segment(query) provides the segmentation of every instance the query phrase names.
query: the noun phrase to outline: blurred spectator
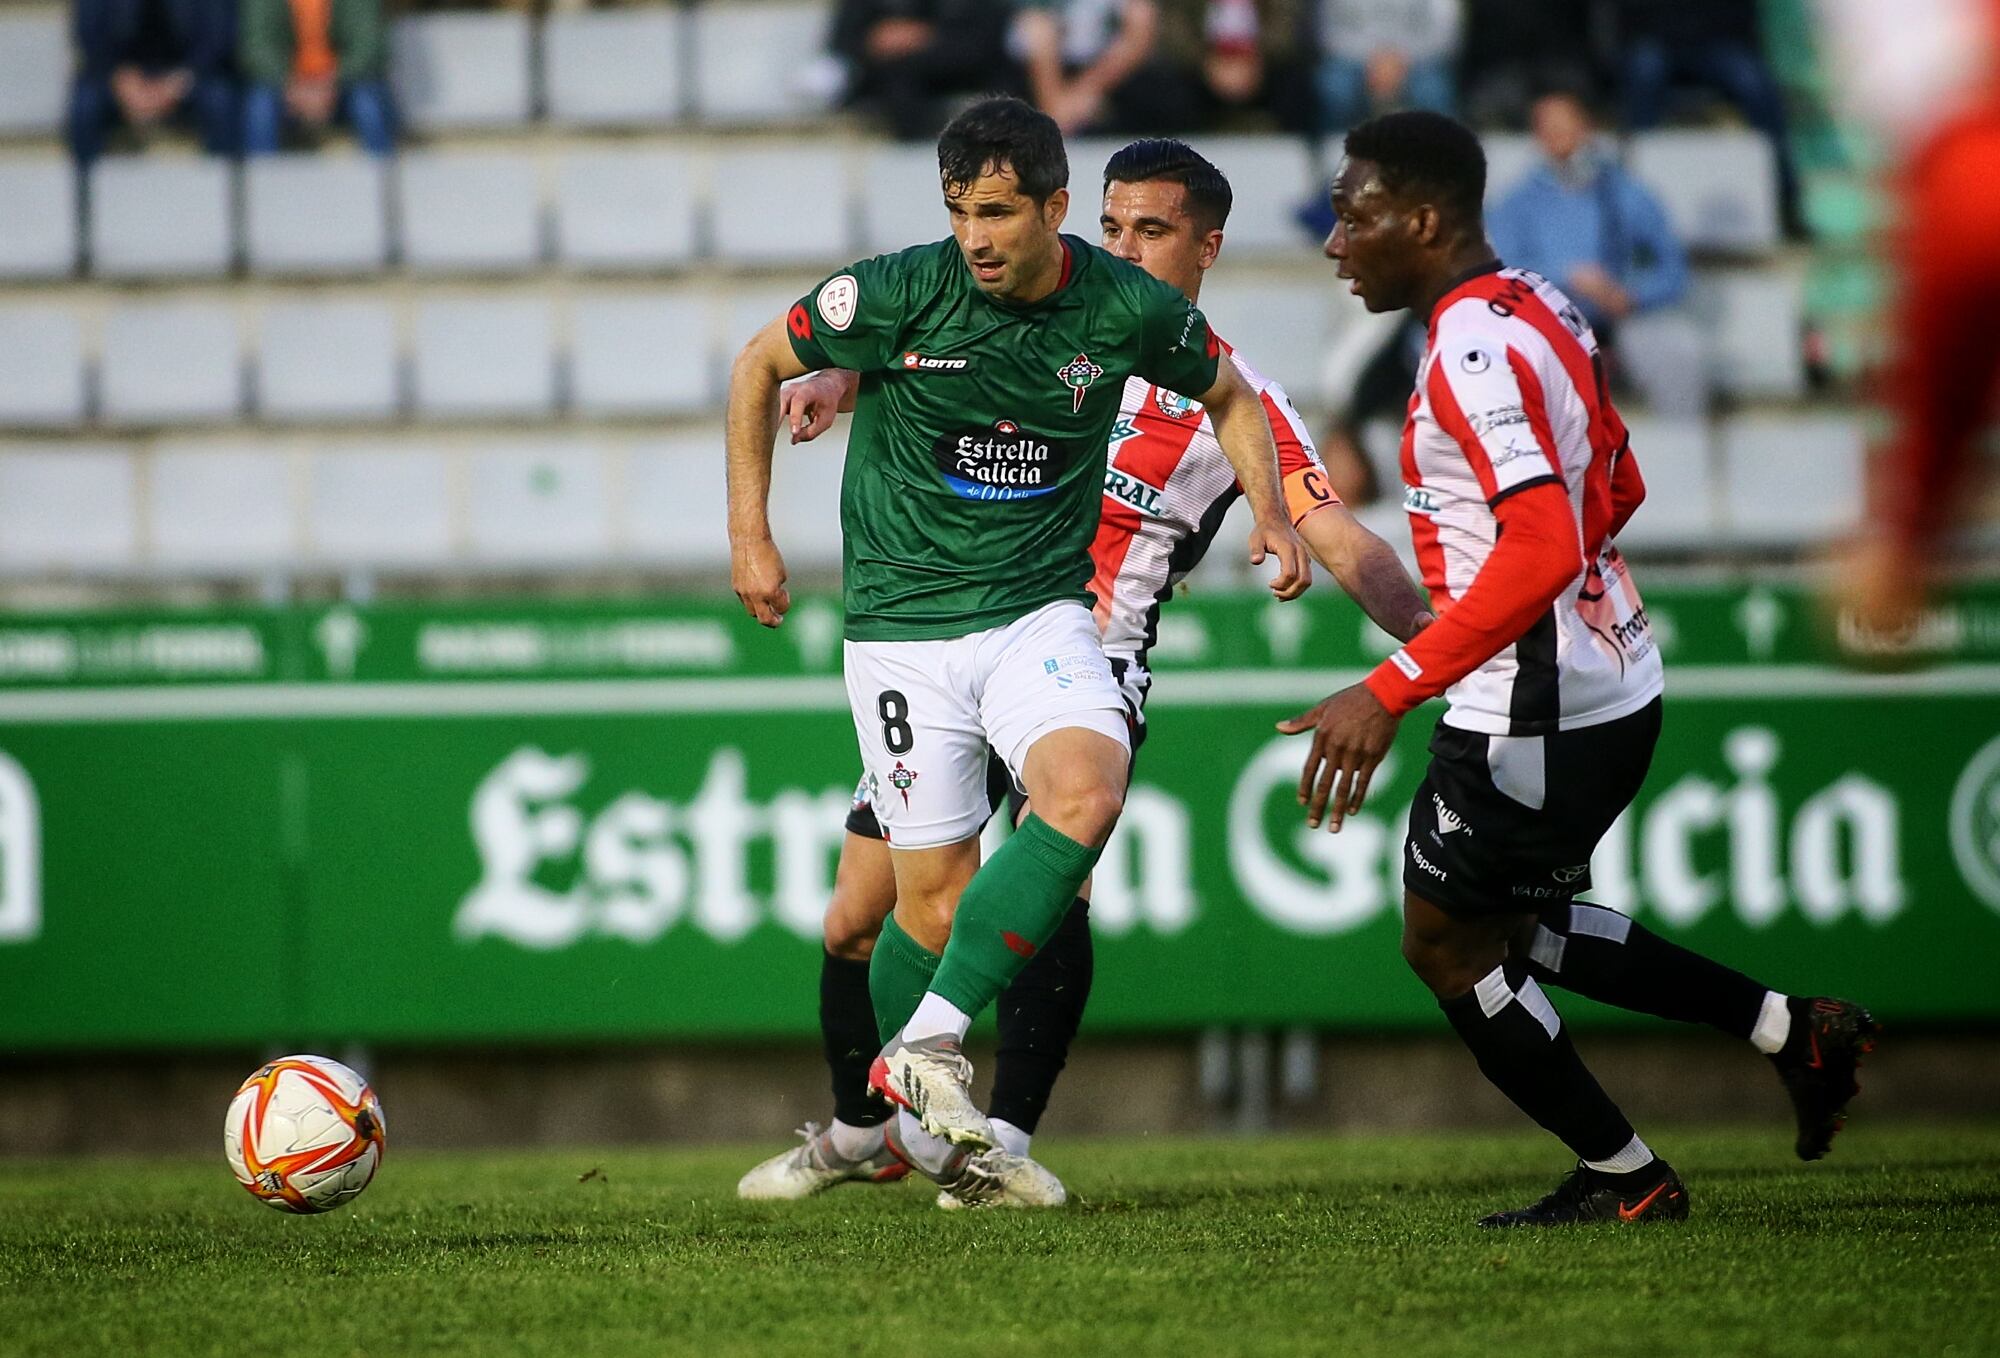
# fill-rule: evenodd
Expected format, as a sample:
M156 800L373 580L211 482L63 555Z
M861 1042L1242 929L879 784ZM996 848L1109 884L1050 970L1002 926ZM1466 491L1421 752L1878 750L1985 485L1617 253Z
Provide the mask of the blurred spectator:
M1601 0L1469 0L1459 85L1465 118L1476 126L1517 128L1524 125L1536 92L1553 87L1589 91L1597 89L1597 55L1602 39Z
M934 137L949 119L951 97L1019 89L1021 80L1004 55L1010 17L1009 6L992 0L840 0L828 45L844 69L845 102L878 114L898 140L921 140Z
M341 112L366 151L384 157L394 151L393 117L386 79L387 41L379 0L240 0L239 64L244 76L243 150L247 156L277 152L286 121L314 130L324 128Z
M1489 239L1504 262L1541 273L1562 288L1586 315L1611 361L1612 374L1626 376L1656 413L1680 418L1705 415L1710 394L1701 335L1690 318L1672 309L1686 294L1689 278L1685 254L1657 197L1621 167L1610 147L1598 140L1589 110L1577 94L1557 91L1538 98L1531 111L1532 132L1543 158L1519 183L1505 191L1486 216Z
M1744 0L1619 0L1622 56L1621 84L1628 130L1638 131L1658 127L1668 115L1670 95L1676 84L1716 92L1736 106L1747 122L1770 140L1777 160L1781 213L1787 235L1801 240L1807 233L1800 207L1797 176L1787 137L1787 119L1782 90L1763 55L1757 6Z
M1087 132L1125 134L1183 131L1200 124L1199 88L1161 59L1157 51L1160 16L1155 0L1021 0L1013 36L1026 69L1031 99L1069 135Z
M1462 0L1320 0L1320 31L1323 53L1317 73L1318 95L1325 127L1336 130L1351 128L1371 115L1406 106L1451 113L1456 106L1453 71L1462 32Z
M1307 135L1319 127L1312 88L1302 0L1161 0L1160 53L1197 94L1199 126L1208 128L1242 113L1260 111L1270 114L1283 129Z
M76 0L74 20L78 62L68 115L71 152L85 166L102 154L107 133L115 122L138 131L151 127L175 115L192 118L206 151L231 155L236 148L237 98L230 63L235 37L233 0Z

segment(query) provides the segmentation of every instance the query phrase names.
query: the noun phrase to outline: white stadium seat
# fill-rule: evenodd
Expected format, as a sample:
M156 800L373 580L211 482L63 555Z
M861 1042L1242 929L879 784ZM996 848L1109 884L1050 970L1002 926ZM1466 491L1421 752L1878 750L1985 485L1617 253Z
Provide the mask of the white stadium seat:
M830 24L829 4L780 2L750 5L704 4L693 9L694 99L696 116L706 123L739 124L796 120L824 112L823 102L806 91L800 77L821 55Z
M851 261L855 253L849 204L849 178L839 149L802 142L794 146L719 152L711 166L712 253L723 261L759 265L814 261L832 266Z
M0 306L0 427L67 427L82 423L86 413L84 346L77 316L69 307L38 304Z
M119 445L62 444L35 447L15 445L0 451L0 570L39 572L60 569L121 569L136 563L138 548L138 480L135 454Z
M324 301L309 299L270 302L263 310L258 348L257 387L258 414L269 420L381 420L391 418L398 409L401 383L397 317L387 304L369 300Z
M392 77L400 115L410 128L418 132L515 126L527 122L532 112L530 77L530 20L524 12L460 12L413 15L396 21L392 45Z
M484 446L471 456L468 535L471 554L483 562L502 565L599 562L611 556L610 499L605 450L591 442L547 441Z
M562 157L556 172L555 248L558 259L572 268L591 270L641 270L686 265L696 254L695 170L688 156L682 151L650 149L573 150Z
M226 274L235 259L235 231L230 162L214 158L158 158L119 156L99 159L89 179L89 239L92 271L102 277L205 277Z
M1719 390L1745 398L1794 398L1804 393L1805 385L1801 332L1803 302L1801 280L1794 274L1773 268L1749 270L1700 271L1688 307L1709 338L1711 371Z
M1863 431L1857 420L1840 416L1750 415L1726 420L1721 431L1722 503L1729 516L1727 530L1730 540L1748 545L1789 547L1820 543L1852 529L1859 521L1863 495L1865 448Z
M61 155L0 159L0 276L14 279L63 277L75 272L78 257L77 180L71 160Z
M861 174L860 204L862 221L861 253L871 254L887 253L941 239L951 231L943 203L936 149L928 144L883 143L866 146Z
M445 565L451 558L453 541L450 467L446 452L400 440L393 443L345 445L315 448L308 461L306 504L307 535L312 558L329 564L358 567L420 567Z
M107 312L103 326L100 377L100 400L103 419L114 424L135 425L230 420L240 412L243 395L242 357L236 314L226 304L169 301L117 303Z
M646 562L684 569L715 569L728 561L727 539L716 531L726 518L726 489L717 433L693 432L635 443L629 451L621 500L628 551ZM779 438L777 460L789 472L791 462L784 439ZM790 561L791 544L783 544ZM789 486L778 492L789 496Z
M673 122L682 113L683 14L678 8L650 6L619 9L569 11L551 14L543 26L544 79L549 121L576 127L663 125Z
M282 451L261 446L237 444L168 443L154 448L148 474L147 519L151 559L160 564L200 570L290 566L299 556L290 458Z
M711 366L704 352L709 331L709 310L705 299L690 295L657 293L577 299L571 311L571 387L575 407L581 415L622 416L698 411L710 402Z
M541 259L543 238L539 177L535 162L522 155L503 152L412 151L401 156L398 167L403 262L415 272L502 272L526 270Z
M1657 548L1686 552L1707 549L1721 536L1722 524L1717 498L1711 434L1707 423L1697 420L1667 420L1635 416L1627 419L1631 448L1647 489L1645 501L1617 539L1621 547L1637 549Z
M1217 280L1204 287L1200 304L1215 333L1238 350L1263 375L1279 382L1297 403L1309 401L1330 335L1333 298L1331 288L1301 287L1275 283L1225 284Z
M552 329L549 302L538 296L528 297L430 300L420 304L416 314L414 366L416 408L420 415L433 418L489 418L542 416L553 410L555 394Z
M1676 231L1689 250L1734 253L1762 253L1774 249L1780 240L1774 151L1762 135L1744 128L1649 132L1632 138L1625 158L1629 170L1661 199Z
M246 163L244 175L246 256L252 272L279 275L367 274L384 268L388 255L387 172L382 161L370 157L303 154L253 158Z
M1202 139L1199 150L1224 173L1232 189L1233 206L1225 231L1225 258L1252 252L1286 254L1309 260L1315 256L1318 246L1294 218L1297 210L1311 195L1326 191L1312 153L1302 138L1283 136L1218 136ZM1089 209L1100 202L1102 164L1097 165L1098 185L1071 212L1077 227L1087 227L1096 215Z
M0 135L53 134L62 124L72 62L68 16L63 10L55 9L0 16Z

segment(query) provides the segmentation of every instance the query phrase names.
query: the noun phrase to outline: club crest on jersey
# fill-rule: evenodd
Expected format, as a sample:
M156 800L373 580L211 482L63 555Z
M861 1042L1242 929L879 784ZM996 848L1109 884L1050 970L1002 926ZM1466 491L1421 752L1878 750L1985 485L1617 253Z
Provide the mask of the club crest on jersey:
M928 356L912 351L902 355L901 365L906 371L929 372L962 372L970 368L970 359L963 357L946 357Z
M1201 413L1202 408L1199 402L1179 394L1155 387L1154 392L1155 404L1163 415L1176 421L1188 419Z
M1095 381L1104 376L1104 369L1090 360L1086 354L1080 353L1056 373L1060 381L1073 392L1073 413L1080 412L1086 391Z
M907 768L899 759L887 777L887 781L899 792L907 810L909 806L909 791L918 777L917 772Z

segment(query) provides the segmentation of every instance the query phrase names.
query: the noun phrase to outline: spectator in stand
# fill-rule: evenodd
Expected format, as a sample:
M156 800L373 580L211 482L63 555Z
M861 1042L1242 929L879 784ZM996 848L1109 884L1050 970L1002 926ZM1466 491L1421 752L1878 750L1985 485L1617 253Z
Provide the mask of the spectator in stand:
M341 112L366 152L384 157L394 152L394 122L386 78L388 47L379 0L238 0L241 8L238 56L247 85L244 97L243 148L247 155L276 153L286 121L316 131L328 125Z
M1316 78L1325 128L1349 129L1374 114L1411 107L1450 113L1456 106L1453 72L1462 32L1462 0L1320 0L1320 34L1323 53Z
M843 69L846 104L877 114L899 140L933 139L949 118L952 97L1020 89L1022 80L1004 54L1011 15L1009 6L996 0L842 0L836 12L828 47Z
M1155 0L1022 0L1014 30L1015 48L1025 66L1031 100L1058 123L1065 135L1096 133L1119 135L1185 131L1200 125L1202 101L1198 85L1159 57L1160 12Z
M1640 131L1660 126L1669 113L1669 96L1677 83L1717 93L1736 106L1746 121L1770 141L1777 161L1781 212L1786 235L1803 240L1808 234L1801 209L1798 180L1787 137L1787 117L1782 91L1763 54L1757 6L1744 0L1619 0L1625 121L1629 130Z
M76 0L74 28L78 59L69 108L69 136L72 153L86 167L102 153L108 132L116 123L140 132L178 115L192 120L207 152L233 155L237 144L237 93L230 64L235 34L232 0Z
M1316 132L1319 125L1307 55L1304 0L1161 0L1160 52L1200 98L1199 127L1239 122L1244 115L1270 115L1284 130L1304 135Z
M1530 106L1539 90L1557 87L1587 91L1597 89L1598 52L1603 32L1601 0L1470 0L1460 82L1465 118L1477 127L1525 127Z
M1656 413L1680 418L1705 415L1710 395L1703 338L1691 319L1674 308L1687 292L1689 277L1685 253L1657 197L1619 165L1613 148L1598 138L1587 104L1573 91L1542 94L1531 110L1532 132L1543 159L1485 214L1489 239L1504 263L1541 273L1562 288L1586 315L1610 359L1613 378L1628 380Z

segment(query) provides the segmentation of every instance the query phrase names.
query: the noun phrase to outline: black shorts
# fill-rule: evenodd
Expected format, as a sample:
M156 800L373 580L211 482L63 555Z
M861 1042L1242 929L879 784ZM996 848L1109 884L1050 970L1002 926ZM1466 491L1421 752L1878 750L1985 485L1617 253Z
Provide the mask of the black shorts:
M1613 721L1538 737L1494 737L1438 723L1430 747L1432 758L1412 805L1404 855L1404 885L1409 892L1454 914L1535 914L1568 902L1591 887L1589 861L1599 841L1643 785L1661 727L1662 705L1658 697L1641 710Z

